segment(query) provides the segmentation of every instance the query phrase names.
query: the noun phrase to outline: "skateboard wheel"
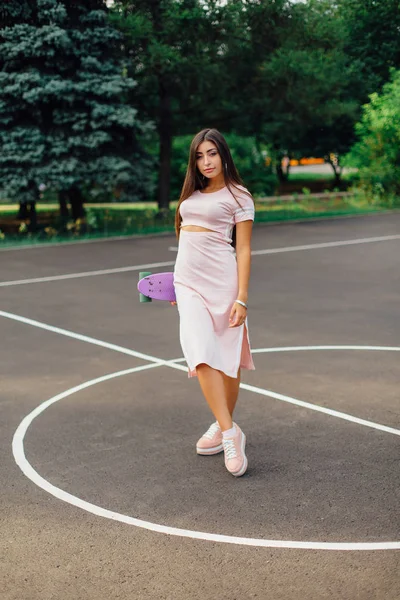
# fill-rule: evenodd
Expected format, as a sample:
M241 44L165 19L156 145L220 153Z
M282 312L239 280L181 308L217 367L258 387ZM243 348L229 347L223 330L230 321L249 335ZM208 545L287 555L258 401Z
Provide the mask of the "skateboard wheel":
M141 293L139 293L139 298L141 303L150 302L152 302L152 299L149 297ZM139 272L139 281L144 278L152 275L152 273L147 271L143 271L145 272Z

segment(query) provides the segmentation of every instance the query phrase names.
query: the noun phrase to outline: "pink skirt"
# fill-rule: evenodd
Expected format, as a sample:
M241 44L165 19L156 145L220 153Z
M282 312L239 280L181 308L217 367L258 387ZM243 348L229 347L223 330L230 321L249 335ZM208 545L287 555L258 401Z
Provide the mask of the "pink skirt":
M196 377L196 366L203 363L233 378L237 377L239 367L251 370L255 369L251 354L247 321L241 326L229 329L229 317L232 306L237 297L238 289L237 263L233 248L219 232L192 232L181 230L178 253L174 271L174 282L180 321L180 340L183 353L189 368L188 377Z

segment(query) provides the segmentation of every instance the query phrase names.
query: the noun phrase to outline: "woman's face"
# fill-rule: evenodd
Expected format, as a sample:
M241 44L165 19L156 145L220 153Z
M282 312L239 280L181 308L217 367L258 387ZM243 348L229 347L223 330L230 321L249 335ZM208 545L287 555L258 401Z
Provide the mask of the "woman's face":
M198 146L196 153L196 162L199 172L207 178L212 179L222 174L222 161L215 144L210 141L204 141Z

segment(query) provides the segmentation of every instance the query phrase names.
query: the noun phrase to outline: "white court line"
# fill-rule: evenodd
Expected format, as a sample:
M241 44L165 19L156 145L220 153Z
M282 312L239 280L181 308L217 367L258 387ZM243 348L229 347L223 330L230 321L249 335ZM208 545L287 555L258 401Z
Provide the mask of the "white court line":
M72 279L112 274L125 272L145 270L152 268L158 268L166 266L171 266L175 264L175 261L164 261L166 262L161 262L117 268L83 272L37 278L0 282L0 287L9 287L19 285L29 284Z
M15 314L0 310L0 316L42 329L81 341L105 348L144 360L160 365L166 365L174 361L167 361L117 345L94 338L76 333L71 331L46 324L42 322L20 316ZM188 371L185 367L176 364L176 369ZM182 359L178 359L179 362Z
M8 287L27 284L40 283L70 279L107 275L124 272L137 271L174 265L175 261L162 262L139 265L117 268L77 273L20 280L15 280L0 282L0 287ZM391 235L389 236L384 236L322 243L303 245L275 248L262 250L252 251L252 256L282 253L344 246L395 240L400 239L400 235Z
M285 540L239 537L177 528L146 521L106 509L83 500L55 486L45 479L34 469L26 458L24 448L24 437L33 420L51 405L68 396L92 385L120 376L160 366L153 363L103 376L76 386L44 402L25 417L18 427L13 437L12 448L15 461L25 475L39 487L55 497L90 513L105 518L164 534L201 540L251 546L325 550L367 551L378 550L400 549L400 542L320 542Z
M261 250L251 251L253 256L261 255L282 253L296 251L302 251L312 249L325 248L359 244L400 239L400 235L396 235L375 237L371 238L364 238L331 242L312 244L293 246ZM178 246L171 246L167 249L170 251L178 251Z
M44 249L61 246L71 246L83 244L101 243L128 240L137 240L145 238L156 237L158 238L176 236L173 229L168 231L156 232L152 234L141 234L119 235L103 238L70 240L66 242L57 242L42 244L28 244L20 246L0 247L0 252L6 252L36 249ZM374 212L361 214L344 214L332 216L312 217L293 219L286 221L256 222L256 226L263 226L267 225L272 226L276 226L288 224L306 223L312 223L318 221L332 221L353 219L360 218L370 218L395 214L399 214L399 209L388 209L383 212L379 213Z
M34 320L0 310L0 316L71 338L135 357L144 360L164 366L187 372L187 368L176 361L168 361L123 347L56 327ZM265 389L241 383L240 388L285 402L332 416L338 418L392 434L400 435L400 430L373 422L369 420L365 420L346 413L303 401ZM364 346L357 346L356 348L362 350L376 350L399 351L399 348ZM325 348L336 349L336 346L323 346L325 347L312 346L311 348L315 350ZM270 353L273 349L268 348L251 351L255 353L265 351ZM278 348L277 351L291 351L291 348ZM349 349L349 347L341 346L342 349ZM304 350L309 347L303 347Z
M382 350L387 351L400 351L400 347L376 346L348 345L320 345L316 346L275 347L262 349L252 349L252 353L283 352L301 351L324 350L374 350L378 351Z
M357 239L323 243L302 245L294 246L283 248L270 249L253 251L251 255L260 255L280 253L286 252L301 251L322 248L328 248L360 244L371 243L383 241L397 240L400 239L400 235L392 235L388 236L383 236L368 238L361 238Z
M348 421L368 427L382 431L400 436L400 430L398 429L375 423L371 421L358 418L343 412L334 410L328 408L303 401L281 394L246 384L240 384L240 388L285 402L342 419ZM363 350L371 350L371 348L365 348L364 346ZM381 350L388 350L388 348L381 348ZM400 348L396 348L396 350L400 350ZM262 350L258 349L258 353Z

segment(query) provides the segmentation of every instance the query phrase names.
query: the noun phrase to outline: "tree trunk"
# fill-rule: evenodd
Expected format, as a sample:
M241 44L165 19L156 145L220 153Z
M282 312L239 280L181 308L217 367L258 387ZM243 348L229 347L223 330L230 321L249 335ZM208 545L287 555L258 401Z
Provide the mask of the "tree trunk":
M63 220L67 220L69 217L69 210L67 202L68 202L68 194L65 190L61 190L58 195L59 204L60 210L60 216Z
M30 191L29 197L32 199L28 201L29 210L28 214L29 222L28 230L31 232L37 232L37 219L36 204L40 197L40 193L35 181L31 180L29 182L29 193Z
M24 220L28 219L29 215L28 211L28 207L27 203L21 203L20 201L19 206L19 210L17 215L17 219L20 220Z
M334 173L335 179L334 183L336 184L340 184L342 171L342 167L338 164L340 163L338 161L337 166L328 156L327 161L330 164L332 168Z
M159 87L160 107L160 117L158 130L160 143L159 164L159 177L157 195L157 200L159 212L159 216L163 216L168 212L169 208L171 162L172 146L172 123L171 100L164 82L160 79Z
M81 190L76 186L72 186L68 191L68 196L70 201L72 217L75 222L78 219L84 218L86 213L83 205L84 201L83 196Z
M29 203L29 218L30 222L28 230L35 233L37 230L37 220L36 203L37 202L33 201Z
M280 183L285 183L288 181L289 173L289 165L286 170L286 172L283 168L281 162L277 162L276 165L276 172Z

